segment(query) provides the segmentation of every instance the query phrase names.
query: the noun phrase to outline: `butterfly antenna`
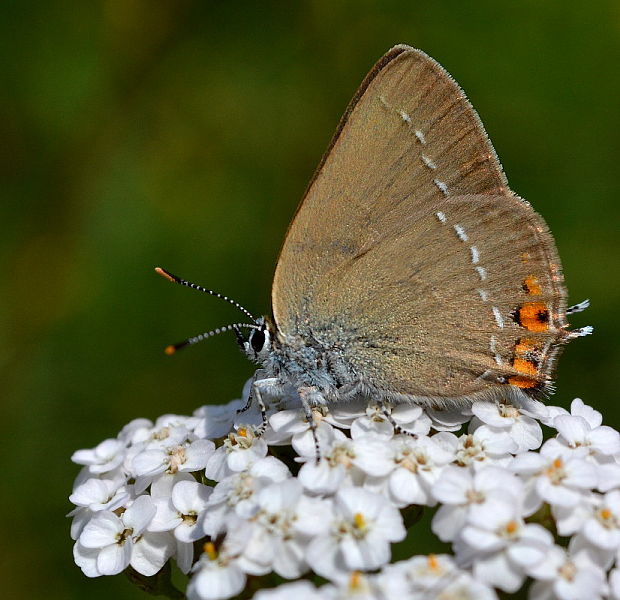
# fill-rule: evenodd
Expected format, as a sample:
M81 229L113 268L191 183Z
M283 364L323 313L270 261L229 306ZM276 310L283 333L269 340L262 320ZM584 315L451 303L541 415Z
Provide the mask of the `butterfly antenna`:
M252 324L236 323L214 329L210 331L189 338L179 343L167 346L165 349L165 353L169 355L173 354L178 350L187 346L195 344L215 335L229 331L234 330L238 337L240 335L239 328L260 329L259 326Z
M224 295L221 294L194 283L190 282L179 277L160 267L156 267L155 270L161 276L170 281L199 291L216 297L230 303L243 313L253 321L256 322L257 319L246 309L238 303Z

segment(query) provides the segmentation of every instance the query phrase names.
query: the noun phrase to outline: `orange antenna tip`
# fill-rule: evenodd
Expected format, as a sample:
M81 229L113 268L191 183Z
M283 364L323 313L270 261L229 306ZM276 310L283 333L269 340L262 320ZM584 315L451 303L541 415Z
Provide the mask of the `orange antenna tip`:
M159 267L155 267L155 272L159 274L159 275L172 282L176 282L176 281L168 272L163 269Z
M174 354L176 351L176 349L174 345L169 345L164 349L165 354L170 355Z

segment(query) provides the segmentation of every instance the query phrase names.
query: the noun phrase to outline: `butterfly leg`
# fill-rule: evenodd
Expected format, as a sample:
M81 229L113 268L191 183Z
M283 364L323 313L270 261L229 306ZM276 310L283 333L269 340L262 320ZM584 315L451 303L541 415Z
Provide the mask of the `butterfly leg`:
M236 411L238 415L249 410L253 404L254 394L254 387L256 383L259 378L263 373L261 369L257 369L253 375L247 400L244 406Z
M251 386L250 397L254 396L258 404L262 419L262 423L257 431L257 435L262 435L265 431L268 424L267 412L266 405L263 399L263 393L267 393L271 395L276 395L281 390L282 386L280 380L274 377L260 379L256 378Z
M320 445L317 432L317 427L312 410L312 407L325 405L325 401L323 397L317 389L313 387L303 387L298 390L302 405L305 417L311 430L315 447L315 454L317 462L321 461Z
M263 392L277 393L282 387L278 378L270 377L272 378L264 377L265 373L262 369L258 369L254 374L246 403L243 407L237 410L238 415L250 409L256 398L261 414L262 422L257 432L259 436L264 433L268 422L266 405L262 396Z
M379 407L387 421L393 426L395 434L401 434L409 436L417 440L418 435L412 432L406 430L396 423L394 419L388 406L383 398L379 398L377 402Z

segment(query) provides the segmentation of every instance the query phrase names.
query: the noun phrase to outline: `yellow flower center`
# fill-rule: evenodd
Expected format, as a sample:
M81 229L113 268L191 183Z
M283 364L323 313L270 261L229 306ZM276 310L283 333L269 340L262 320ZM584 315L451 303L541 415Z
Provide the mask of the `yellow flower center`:
M544 470L545 475L549 478L550 482L554 485L559 485L565 479L566 475L562 459L558 457L553 461L551 465Z
M435 554L429 554L427 558L427 563L429 570L434 571L439 571L440 569L440 564Z
M218 553L213 543L211 542L206 542L203 547L203 552L206 553L210 560L216 560L218 556Z
M507 534L511 536L515 534L518 529L518 524L516 521L512 520L506 524L505 529Z
M185 446L176 446L168 450L168 467L167 471L169 474L173 474L177 473L180 466L185 463L187 459L185 450Z
M359 513L355 513L354 518L354 526L358 529L362 529L365 527L366 523L363 514Z

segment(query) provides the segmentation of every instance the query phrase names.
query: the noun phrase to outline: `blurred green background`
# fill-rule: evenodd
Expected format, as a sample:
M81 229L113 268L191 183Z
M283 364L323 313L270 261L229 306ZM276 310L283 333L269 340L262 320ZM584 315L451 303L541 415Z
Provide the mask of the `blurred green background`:
M620 5L616 0L491 2L433 1L196 2L186 1L28 2L4 1L0 33L2 84L0 90L2 155L0 343L3 478L1 500L3 528L0 560L4 598L143 598L122 577L87 580L72 562L67 499L77 467L68 460L74 449L91 447L137 416L155 417L166 412L187 413L207 402L222 403L236 397L252 369L228 334L169 358L161 351L166 344L239 318L232 306L168 284L151 271L156 264L232 296L257 314L269 312L271 275L286 226L346 104L370 67L392 44L406 42L436 57L458 80L481 115L514 189L533 203L555 233L573 302L591 297L592 309L572 319L576 325L594 324L596 335L570 345L559 365L557 403L567 406L576 395L604 411L607 424L620 425L616 380L619 362L618 294L620 111Z

